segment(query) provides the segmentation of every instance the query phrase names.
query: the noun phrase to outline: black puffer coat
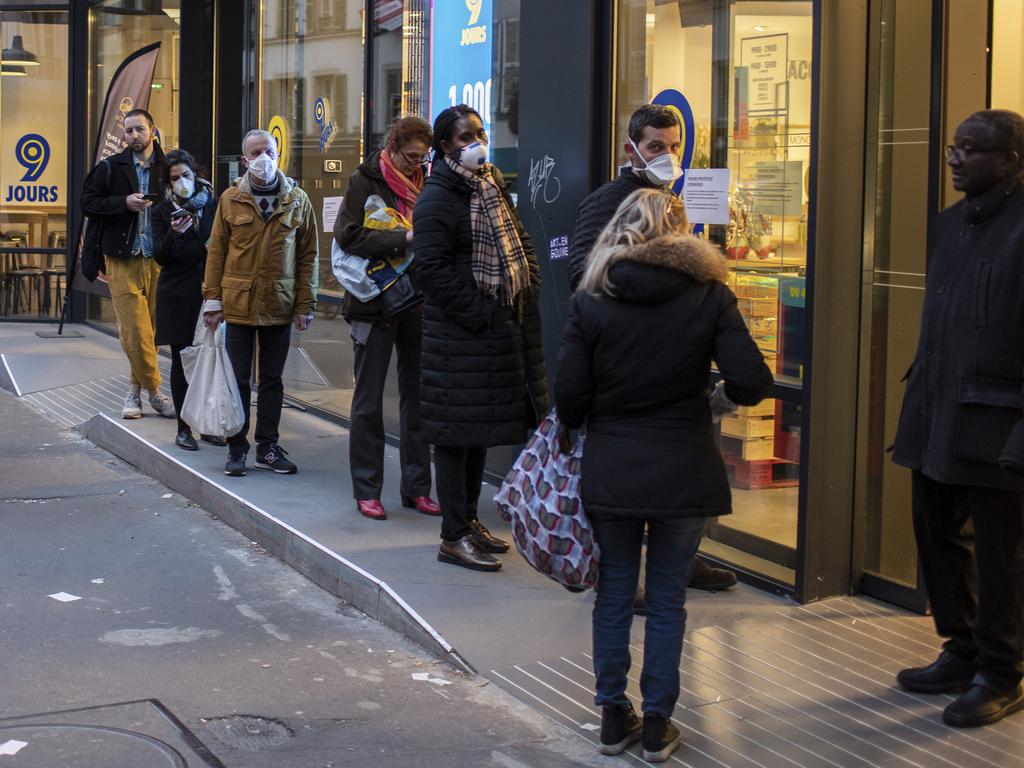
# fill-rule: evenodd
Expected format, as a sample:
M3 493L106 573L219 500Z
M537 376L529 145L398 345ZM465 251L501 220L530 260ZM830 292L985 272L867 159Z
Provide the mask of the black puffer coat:
M195 224L180 236L171 229L170 213L178 206L166 199L153 207L151 217L154 259L162 268L157 284L155 341L156 345L190 345L203 301L202 288L206 259L206 243L209 239L217 206L217 199L210 188L209 199L202 211L198 228Z
M471 272L472 236L469 208L471 189L439 159L421 194L414 213L414 247L417 267L416 282L425 294L421 364L421 426L428 443L449 447L483 447L523 443L529 429L548 409L548 391L544 366L539 307L540 277L531 241L516 216L517 226L530 267L530 288L524 290L517 307L504 307L482 295ZM495 169L495 178L504 189L504 181Z
M735 296L723 282L727 275L726 261L716 246L693 237L677 235L655 239L632 250L626 259L612 266L609 273L617 298L575 293L563 340L554 396L561 422L573 428L588 424L581 473L583 505L588 515L595 519L658 518L717 516L731 513L731 496L724 463L714 440L707 394L712 359L725 379L726 393L735 404L754 405L766 395L774 379L738 310Z

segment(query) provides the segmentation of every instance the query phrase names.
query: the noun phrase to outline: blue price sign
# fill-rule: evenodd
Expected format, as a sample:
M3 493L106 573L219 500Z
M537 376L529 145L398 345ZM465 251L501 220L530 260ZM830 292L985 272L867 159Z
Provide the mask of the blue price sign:
M432 3L431 20L431 89L430 104L431 120L445 108L464 103L478 111L483 119L485 128L489 129L491 117L492 21L493 0L443 0Z

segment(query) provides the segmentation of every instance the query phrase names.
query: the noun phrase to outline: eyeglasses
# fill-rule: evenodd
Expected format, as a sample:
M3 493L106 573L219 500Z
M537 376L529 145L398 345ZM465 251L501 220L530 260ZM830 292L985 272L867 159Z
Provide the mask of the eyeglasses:
M960 147L953 145L945 145L944 150L946 161L955 157L962 162L977 154L982 154L996 152L1007 152L1016 151L1009 148L993 147L994 148L974 147Z
M430 161L430 152L421 156L416 156L402 153L402 156L407 163L411 165L427 165Z

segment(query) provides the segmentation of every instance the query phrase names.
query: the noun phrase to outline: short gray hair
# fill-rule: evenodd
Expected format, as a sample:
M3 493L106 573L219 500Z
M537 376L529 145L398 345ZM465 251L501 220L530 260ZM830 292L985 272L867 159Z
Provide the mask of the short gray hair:
M262 129L252 129L245 134L242 143L242 154L245 155L245 146L250 139L256 137L266 138L275 149L277 149L277 141L271 133Z

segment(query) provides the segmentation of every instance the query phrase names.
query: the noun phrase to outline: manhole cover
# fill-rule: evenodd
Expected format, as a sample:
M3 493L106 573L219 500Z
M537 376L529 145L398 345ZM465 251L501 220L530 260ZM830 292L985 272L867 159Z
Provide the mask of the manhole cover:
M155 768L187 768L187 763L180 753L170 745L156 738L128 730L99 725L75 724L36 723L32 724L0 726L0 744L13 740L27 743L14 757L5 758L4 765L13 768L51 768L55 766L74 766L78 768L109 768L113 766L151 766Z
M294 732L281 721L250 715L235 715L227 717L207 719L206 725L213 736L224 745L246 751L255 751L280 745L294 736Z

